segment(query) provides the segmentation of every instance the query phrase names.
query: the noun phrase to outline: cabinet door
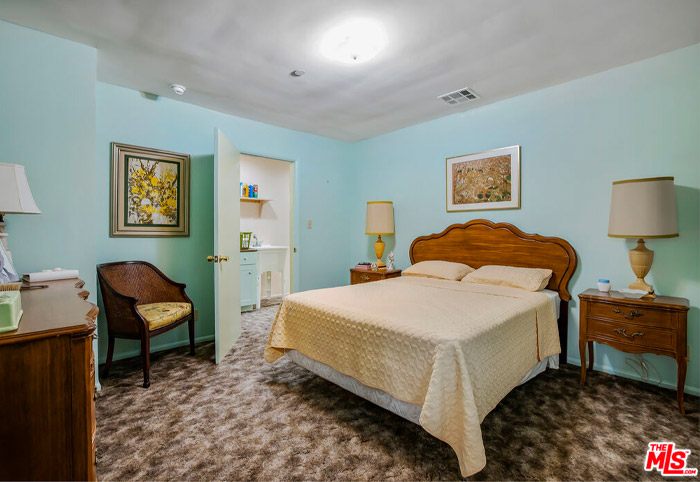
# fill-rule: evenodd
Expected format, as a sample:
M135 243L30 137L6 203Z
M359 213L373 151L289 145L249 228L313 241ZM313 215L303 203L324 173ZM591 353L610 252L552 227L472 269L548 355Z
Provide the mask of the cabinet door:
M240 271L241 301L241 307L248 306L256 304L256 274L254 265L249 265L247 266L241 266Z

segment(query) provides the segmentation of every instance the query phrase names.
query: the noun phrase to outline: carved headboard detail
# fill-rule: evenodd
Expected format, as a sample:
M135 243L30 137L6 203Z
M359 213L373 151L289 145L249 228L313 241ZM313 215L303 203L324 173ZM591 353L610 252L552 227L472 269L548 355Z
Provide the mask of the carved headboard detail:
M463 224L453 224L440 233L417 237L412 243L409 251L411 263L429 260L440 260L464 263L476 268L486 265L504 265L533 268L549 268L554 272L547 288L558 292L561 299L567 301L571 299L568 284L577 267L577 255L571 244L562 238L541 236L537 234L527 234L509 223L495 223L482 219L476 219Z

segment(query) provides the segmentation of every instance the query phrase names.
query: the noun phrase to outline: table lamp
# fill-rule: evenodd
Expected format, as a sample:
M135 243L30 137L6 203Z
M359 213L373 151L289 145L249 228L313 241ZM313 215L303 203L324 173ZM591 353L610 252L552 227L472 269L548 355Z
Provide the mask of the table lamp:
M655 294L652 286L645 282L644 278L649 272L653 262L654 252L646 248L644 239L669 238L678 236L675 200L674 177L658 177L652 178L625 180L613 182L609 222L608 236L620 238L638 238L637 246L629 251L629 258L632 269L638 279L628 287L648 292L643 298L654 298Z
M374 243L375 253L377 257L376 263L378 268L385 268L386 264L381 259L384 252L385 244L382 240L381 235L394 234L394 222L393 203L389 201L373 201L367 203L366 222L366 235L378 235L378 240Z
M0 163L0 240L3 244L7 253L11 261L11 256L7 241L8 235L5 231L6 224L3 218L5 214L37 214L41 213L34 200L28 184L24 166L16 164Z

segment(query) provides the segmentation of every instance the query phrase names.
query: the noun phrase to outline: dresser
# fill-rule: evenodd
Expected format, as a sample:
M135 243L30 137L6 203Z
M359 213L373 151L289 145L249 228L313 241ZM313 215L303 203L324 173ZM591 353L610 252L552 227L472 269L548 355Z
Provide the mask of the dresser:
M681 413L685 413L683 401L687 364L687 313L689 309L688 299L666 296L659 296L652 300L640 300L626 298L616 291L604 293L594 289L589 289L579 295L580 302L580 322L579 345L581 361L581 385L586 383L586 345L588 349L588 357L589 369L593 370L593 342L604 343L626 353L651 353L673 357L677 363L677 403Z
M362 283L372 282L401 276L401 269L396 269L390 270L386 269L368 270L361 270L353 268L350 271L350 280L352 285Z
M94 358L92 343L98 308L85 300L89 293L83 290L83 282L73 279L45 283L49 288L21 292L23 315L17 330L0 334L0 443L0 480L96 480L95 463L95 433L96 427L94 403Z

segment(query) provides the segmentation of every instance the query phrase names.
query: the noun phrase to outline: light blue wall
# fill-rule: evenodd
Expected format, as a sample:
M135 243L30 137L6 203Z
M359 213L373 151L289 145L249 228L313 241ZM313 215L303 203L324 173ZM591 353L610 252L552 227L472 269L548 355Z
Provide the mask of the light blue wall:
M213 169L214 127L220 127L241 152L295 161L297 182L295 196L296 224L293 229L298 252L294 261L294 284L297 291L343 284L347 282L350 246L345 219L338 214L349 204L353 186L348 181L351 167L345 143L243 119L184 103L162 98L157 101L145 99L139 92L103 83L97 83L96 225L98 263L120 260L139 259L153 262L169 276L188 285L187 291L200 313L196 334L200 340L213 337L213 265L204 259L213 252ZM118 142L191 154L191 235L187 238L109 238L109 224L110 142ZM152 341L153 350L182 343L187 340L186 325L156 338ZM130 356L138 353L138 343L125 340L116 340L116 356ZM100 358L104 361L106 337L102 336ZM106 334L105 320L100 316L99 331ZM311 230L306 229L307 218L313 221Z
M96 245L94 221L95 217L95 108L96 52L93 48L0 21L0 162L24 164L32 193L42 213L38 215L6 215L7 231L16 269L24 273L57 267L78 269L94 301Z
M359 180L382 179L381 185L362 182L357 185L359 195L352 206L354 223L347 232L354 236L357 258L372 259L372 240L363 235L364 202L381 198L395 202L396 237L387 237L387 251L394 246L398 267L408 266L408 249L412 240L419 235L442 231L448 225L479 218L512 223L526 231L568 239L579 253L579 266L570 292L577 294L594 285L599 277L611 278L614 287L624 287L633 280L626 253L634 242L606 237L612 180L659 176L675 176L680 238L648 241L646 245L657 253L649 280L660 293L689 298L692 306L688 323L691 357L687 382L688 392L699 394L700 354L698 307L700 303L700 44L647 60L470 111L431 121L351 145ZM445 158L512 145L522 145L521 210L445 213ZM608 347L596 345L596 366L607 371L631 376L623 355ZM568 355L570 363L579 364L577 343L579 303L575 298L570 312ZM645 354L660 369L666 386L675 386L676 363L669 358Z

